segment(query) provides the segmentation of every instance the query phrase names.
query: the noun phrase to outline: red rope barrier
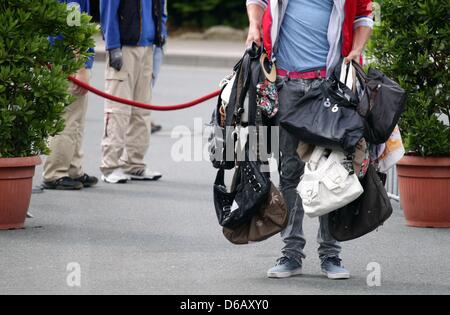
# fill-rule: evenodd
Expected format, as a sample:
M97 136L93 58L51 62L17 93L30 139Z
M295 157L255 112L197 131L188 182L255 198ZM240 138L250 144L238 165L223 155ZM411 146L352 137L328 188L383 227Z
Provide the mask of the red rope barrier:
M81 81L80 81L73 77L69 77L69 80L75 84L99 96L115 102L122 103L122 104L140 108L149 110L160 111L173 111L185 109L190 108L214 98L220 95L221 91L219 90L189 102L176 105L170 105L160 106L142 103L114 96L106 93Z

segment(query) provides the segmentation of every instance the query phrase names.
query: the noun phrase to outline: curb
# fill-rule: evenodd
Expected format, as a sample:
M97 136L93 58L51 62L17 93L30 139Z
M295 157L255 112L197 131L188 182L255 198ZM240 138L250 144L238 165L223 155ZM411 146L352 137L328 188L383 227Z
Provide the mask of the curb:
M216 56L202 55L182 54L166 53L164 60L164 64L171 65L197 67L224 68L233 68L242 56ZM106 62L106 51L96 51L95 62Z

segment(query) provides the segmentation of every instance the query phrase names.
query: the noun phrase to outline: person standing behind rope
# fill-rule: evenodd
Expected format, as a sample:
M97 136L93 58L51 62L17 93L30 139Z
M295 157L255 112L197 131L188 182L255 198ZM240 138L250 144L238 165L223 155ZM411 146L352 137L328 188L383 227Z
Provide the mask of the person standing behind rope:
M106 92L115 96L146 103L151 103L152 91L151 87L153 60L153 46L163 46L167 35L166 26L167 16L165 6L165 0L100 0L100 14L102 30L106 44L107 56L106 81ZM151 119L150 112L142 109L130 107L115 102L105 101L105 125L102 143L102 161L101 170L103 174L102 180L107 183L125 183L130 180L157 180L161 178L162 174L148 170L144 161L145 155L148 151L151 131Z
M98 178L85 174L82 167L83 155L82 144L83 140L88 100L87 91L72 84L70 91L76 98L75 102L66 108L63 118L65 122L65 128L62 133L50 139L49 146L51 153L44 164L44 170L43 175L44 181L42 185L42 189L57 190L81 190L79 189L95 186L98 182ZM84 68L79 70L75 77L82 82L89 83L90 77L90 70L93 65L93 57L91 57ZM90 4L89 0L58 0L62 3L66 3L70 6L78 6L81 12L85 12L89 14L90 8ZM59 38L51 38L51 42Z

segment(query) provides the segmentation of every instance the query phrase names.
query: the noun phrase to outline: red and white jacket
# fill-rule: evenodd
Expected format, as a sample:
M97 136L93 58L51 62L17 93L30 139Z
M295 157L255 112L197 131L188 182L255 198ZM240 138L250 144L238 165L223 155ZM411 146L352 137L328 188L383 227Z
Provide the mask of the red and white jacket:
M328 34L328 40L330 44L330 50L327 61L327 67L328 73L332 73L332 70L336 67L343 57L345 57L351 52L353 45L353 35L356 28L364 26L373 27L372 6L372 0L333 0L334 4L330 19ZM247 5L254 4L259 5L265 9L263 21L263 30L264 46L269 55L275 60L276 56L279 35L282 23L288 6L289 0L247 0Z

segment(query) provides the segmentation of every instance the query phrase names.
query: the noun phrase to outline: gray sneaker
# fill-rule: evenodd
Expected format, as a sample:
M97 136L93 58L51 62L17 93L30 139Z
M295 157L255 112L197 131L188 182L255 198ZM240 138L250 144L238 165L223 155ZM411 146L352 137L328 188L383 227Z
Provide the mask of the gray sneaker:
M270 269L267 273L268 278L288 278L297 275L302 275L302 265L293 259L286 257L281 257L277 262L276 266Z
M341 259L337 257L329 257L331 258L326 258L322 263L321 267L323 272L329 279L336 280L349 279L350 277L350 272L342 266Z

